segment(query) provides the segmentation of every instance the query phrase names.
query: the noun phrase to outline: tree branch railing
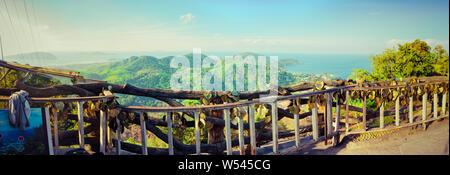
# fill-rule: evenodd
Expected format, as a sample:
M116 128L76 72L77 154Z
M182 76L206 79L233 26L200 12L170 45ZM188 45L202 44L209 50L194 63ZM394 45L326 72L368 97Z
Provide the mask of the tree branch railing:
M428 82L406 85L363 87L358 87L354 85L336 87L318 91L307 92L284 96L272 96L231 103L210 105L196 106L154 107L130 106L119 106L121 110L139 113L139 119L132 122L141 126L142 145L139 152L132 144L127 144L121 141L120 121L116 116L117 131L116 138L112 138L110 129L107 124L107 111L100 111L100 152L105 152L106 144L110 149L114 143L119 155L123 145L128 150L146 155L150 153L185 154L195 154L219 152L226 151L227 155L232 155L232 148L239 145L239 154L245 154L244 145L249 145L251 154L255 156L257 149L257 130L265 127L264 121L255 122L255 105L264 104L271 112L270 119L272 131L260 136L269 141L271 136L273 154L280 154L278 142L279 136L291 136L293 133L278 132L278 121L285 116L294 119L295 148L289 150L297 150L303 147L300 142L300 132L299 119L310 116L312 120L311 128L314 142L323 141L328 142L328 137L332 137L334 146L339 142L339 134L344 133L340 126L340 111L345 105L345 134L354 134L379 131L373 128L367 129L367 118L374 119L379 116L380 124L379 130L384 130L384 115L395 115L395 128L405 127L421 123L426 129L426 123L446 117L447 93L434 92L433 97L432 119L428 118L427 107L427 91L422 96L422 120L414 123L414 99L409 97L408 112L405 112L406 108L400 108L399 99L404 97L400 94L395 101L395 109L384 111L385 100L378 111L367 110L367 95L362 96L364 106L360 108L349 105L351 91L367 91L387 89L397 89L407 87L413 87L446 82L448 87L448 80ZM200 111L211 111L209 110L222 111L224 115L224 119L210 117L206 116L205 120L215 124L225 126L225 141L214 144L200 144ZM83 102L90 101L108 100L115 97L111 95L107 96L72 97L60 98L44 98L30 97L29 102L34 103L76 102L78 107L78 139L81 149L85 145L83 121L87 120L83 117ZM176 140L173 136L172 130L173 124L172 115L176 112L182 112L192 114L195 122L187 124L195 129L196 145L186 145ZM299 100L303 105L306 98L316 97L325 96L323 115L323 121L319 121L319 102L313 100L312 111L303 113L293 114L278 107L278 102L288 100ZM150 131L169 145L167 150L160 148L148 148L146 141L146 131ZM349 111L362 112L362 131L349 131ZM244 107L249 118L246 123L239 117L237 125L232 124L230 110L238 107ZM145 119L143 114L148 112L153 113L161 112L166 113L166 121L151 118ZM58 133L57 124L57 113L54 113L55 135L54 140L56 149L58 146L58 140L63 133ZM408 113L408 124L400 124L400 115ZM440 117L438 113L438 95L442 95L442 111ZM231 136L231 129L238 130L238 138L233 140ZM339 93L345 93L345 104L340 104ZM157 126L164 126L168 127L168 134L163 133ZM323 136L319 138L320 122L324 125ZM0 102L8 102L9 97L0 97ZM75 86L87 86L81 89L89 89L89 84L79 84ZM45 118L49 119L49 108L46 108ZM244 130L249 130L250 136L244 137ZM335 109L335 122L333 122L333 106ZM194 93L196 99L198 94ZM335 101L332 100L335 95Z

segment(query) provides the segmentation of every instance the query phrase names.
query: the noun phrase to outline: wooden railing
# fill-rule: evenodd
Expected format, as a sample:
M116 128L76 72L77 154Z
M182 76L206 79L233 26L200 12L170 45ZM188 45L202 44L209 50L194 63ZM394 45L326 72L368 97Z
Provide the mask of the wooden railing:
M244 145L250 144L251 154L255 155L257 151L255 120L255 105L260 104L268 104L271 109L272 143L272 154L283 154L301 149L309 145L323 141L327 142L328 139L332 138L334 146L339 140L337 136L342 133L349 134L354 134L379 131L396 128L406 127L419 124L423 124L425 129L426 123L432 121L447 117L446 110L447 100L447 93L442 93L442 112L438 116L438 97L440 92L433 93L433 117L428 119L427 110L427 93L423 94L422 105L422 120L414 122L414 114L413 98L409 96L409 102L408 123L402 125L400 121L400 107L399 100L406 97L399 96L395 101L395 127L391 128L385 128L384 121L384 100L379 110L379 116L380 124L379 128L367 128L367 95L363 97L362 131L349 131L349 109L350 93L353 91L364 91L369 92L374 90L408 88L439 83L445 83L448 87L448 80L437 82L419 83L408 85L385 86L371 87L358 87L355 85L338 87L322 90L284 96L272 96L246 101L242 101L233 103L199 106L165 107L120 106L121 110L139 113L139 122L141 130L142 154L148 155L146 132L147 134L147 128L144 113L166 113L167 126L168 132L167 136L168 150L169 155L174 155L174 139L172 131L173 124L172 117L174 112L189 112L194 114L195 130L195 154L200 155L202 151L200 139L200 119L199 115L201 111L223 111L225 124L225 129L226 151L227 155L232 155L231 121L230 112L231 108L243 107L247 109L248 121L250 138L250 142L245 142L244 135L243 118L238 118L238 129L239 151L241 155L245 154ZM299 114L294 114L295 146L287 151L280 152L279 146L278 115L278 102L286 100L300 100L300 98L313 97L316 96L325 96L324 109L324 135L319 137L319 117L318 112L319 105L317 101L313 101L313 105L311 114L312 124L312 134L313 142L303 145L300 143L299 124ZM78 107L78 126L80 147L84 149L83 112L83 102L89 101L107 100L115 96L100 96L98 97L79 97L57 98L30 98L30 102L42 103L43 102L76 102ZM100 111L100 151L105 152L105 144L112 145L111 131L107 125L106 111ZM116 131L116 144L117 154L121 154L121 138L120 123L118 117L116 117L117 130ZM341 117L340 115L342 106L345 106L345 128L340 127ZM345 93L345 104L339 104L338 93ZM57 116L54 115L55 136L58 136L57 120ZM49 123L49 109L45 108L46 114L47 125ZM335 108L335 126L333 126L333 104ZM55 148L58 148L58 137L55 137ZM8 101L10 98L2 97L0 101ZM333 102L334 95L336 100ZM49 143L51 145L51 136Z
M51 98L35 98L33 97L28 99L29 102L34 103L49 103L64 102L69 103L74 102L77 104L78 112L78 132L79 142L80 148L85 148L84 129L83 103L89 101L105 101L111 99L115 97L114 95L108 95L106 96L102 96L80 97L73 97ZM56 151L59 147L58 126L58 116L56 111L52 111L53 116L54 132L52 136L50 124L50 111L49 107L45 107L45 113L42 115L45 119L45 123L48 140L49 154L54 155ZM100 111L100 151L105 152L107 134L106 117L106 111ZM9 97L0 97L0 102L9 102Z

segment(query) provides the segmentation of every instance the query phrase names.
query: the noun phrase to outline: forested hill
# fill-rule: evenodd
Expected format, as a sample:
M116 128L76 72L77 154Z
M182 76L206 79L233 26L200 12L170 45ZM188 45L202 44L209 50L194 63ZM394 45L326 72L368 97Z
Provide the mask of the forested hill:
M169 56L161 58L157 58L152 56L133 56L124 60L107 64L101 65L64 66L64 69L70 69L74 71L79 71L85 77L94 79L105 80L111 83L119 84L123 84L127 83L135 86L147 88L153 88L170 89L170 79L172 75L177 69L170 68L170 62L174 56ZM338 77L332 75L322 74L299 74L288 72L283 68L279 66L279 85L289 85L303 81L309 81L315 79L334 79ZM153 106L156 105L154 101L144 97L121 96L120 100L121 104L132 105L149 105ZM192 66L193 55L191 54L186 54L186 56ZM202 55L203 59L207 55Z

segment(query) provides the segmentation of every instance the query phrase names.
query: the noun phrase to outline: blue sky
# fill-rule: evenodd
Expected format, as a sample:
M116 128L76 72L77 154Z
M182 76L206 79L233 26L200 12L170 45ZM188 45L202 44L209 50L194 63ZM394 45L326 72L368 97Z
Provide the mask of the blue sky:
M416 1L412 0L380 1L281 1L256 0L240 1L180 1L118 0L0 0L5 1L8 8L7 12L4 2L0 3L0 30L3 40L9 44L5 48L5 52L15 52L39 50L56 51L190 51L194 48L201 48L205 51L218 52L216 51L291 53L352 54L376 54L397 44L419 39L425 40L432 46L440 44L449 49L449 0ZM26 19L26 6L31 20ZM12 25L8 17L8 12L13 20ZM15 29L18 37L13 36ZM24 30L19 30L21 25Z

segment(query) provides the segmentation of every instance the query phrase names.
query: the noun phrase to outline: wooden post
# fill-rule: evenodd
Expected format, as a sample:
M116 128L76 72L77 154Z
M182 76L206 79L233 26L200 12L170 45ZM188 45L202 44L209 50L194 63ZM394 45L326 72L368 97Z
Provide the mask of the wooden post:
M332 97L331 93L327 93L327 118L326 116L327 120L327 134L330 135L332 134L333 127L332 124L332 115L333 117L332 109Z
M384 127L384 101L382 101L380 108L380 128L383 129Z
M278 138L278 113L277 102L275 101L271 103L272 124L272 128L273 146L273 152L274 154L278 154L279 153Z
M100 152L105 153L106 141L106 118L105 113L102 109L100 112Z
M173 142L172 125L172 114L171 112L167 112L167 120L168 136L168 143L169 155L173 155L174 153L173 146Z
M84 124L83 107L83 102L77 102L78 110L78 128L79 140L80 148L84 149Z
M113 147L112 140L112 134L113 132L109 126L109 121L110 123L109 117L110 116L106 115L107 121L107 149L108 147L107 152L110 153L111 153ZM106 114L108 114L107 112Z
M299 118L298 114L294 114L294 123L295 127L294 125L295 133L295 139L296 147L299 148L300 148L300 144L299 129Z
M427 116L427 98L428 94L426 92L422 97L422 120L425 121L427 117L426 114ZM424 129L426 129L426 123L424 123L422 124Z
M328 112L327 107L327 97L328 96L324 95L325 96L324 107L324 115L323 119L324 125L324 144L327 145L327 138L328 140L327 131L327 110Z
M255 122L255 105L253 104L252 103L249 107L249 117L250 133L250 137L251 153L252 155L256 155L256 139Z
M338 131L340 127L339 126L340 119L341 105L339 103L339 98L337 94L336 96L336 119L335 130L333 131Z
M199 119L199 111L195 111L194 114L195 125L195 129L196 145L196 155L200 155L201 151L200 133L199 122L200 122Z
M146 135L147 131L146 130L146 126L144 116L142 110L140 113L140 118L141 134L142 154L144 155L148 155L147 144L147 140Z
M432 96L434 97L433 100L433 114L434 118L438 118L438 94L436 93Z
M400 107L400 95L398 95L396 100L395 103L395 125L398 126L399 126L400 122L400 111L399 113ZM398 92L400 93L398 88L397 91Z
M239 138L239 143L240 153L241 155L245 155L245 151L244 146L245 145L244 140L244 133L243 124L243 120L242 118L238 118L238 122Z
M446 105L447 97L447 93L444 93L442 99L442 115L440 116L445 116L446 114Z
M58 122L58 118L57 114L58 116L57 110L55 107L53 111L52 109L53 116L54 122L53 120L54 126L54 136L55 134L54 138L55 146L54 144L55 151L56 153L56 151L59 147L59 139L58 135L59 136Z
M224 109L225 125L225 131L226 129L225 133L226 141L227 155L232 155L232 150L231 137L230 118L230 109Z
M318 106L317 101L314 101L312 112L312 123L313 137L314 141L318 141L319 135L319 126L318 122L319 124L318 113Z
M341 107L339 103L339 98L337 94L336 95L336 119L334 131L335 131L337 134L339 129L340 115L340 107ZM335 146L337 145L339 141L339 137L337 136L333 136L333 145Z
M52 137L51 131L50 120L49 108L47 106L45 109L45 117L44 115L46 124L46 130L48 138L47 143L48 141L48 145L49 155L54 155L54 151Z
M350 132L349 131L349 125L348 121L349 113L349 102L350 100L349 95L349 91L346 91L346 104L345 109L346 107L345 121L346 133Z
M414 116L413 111L413 104L414 106L413 101L413 97L411 97L413 96L409 97L409 113L408 111L409 117L409 123L413 123L413 114Z
M367 112L366 109L367 111L366 107L366 103L367 99L366 95L364 95L363 104L363 130L365 131L367 130L366 125L366 116Z
M117 126L116 135L117 143L116 147L117 155L118 155L122 154L120 153L121 151L121 142L120 144L121 140L121 125L120 121L116 115L116 120Z

